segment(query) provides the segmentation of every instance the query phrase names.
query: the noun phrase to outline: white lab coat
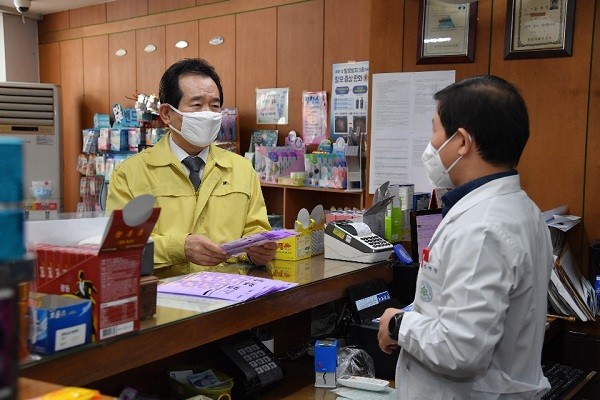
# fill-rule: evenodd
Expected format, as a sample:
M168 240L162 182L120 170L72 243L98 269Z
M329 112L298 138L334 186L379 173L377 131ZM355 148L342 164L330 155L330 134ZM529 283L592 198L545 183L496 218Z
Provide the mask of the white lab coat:
M553 261L550 234L541 212L521 188L518 174L494 180L470 192L451 208L434 234L429 246L429 262L422 263L418 276L413 312L406 312L401 323L398 342L402 349L396 370L396 384L399 400L494 399L537 399L551 387L540 368L546 321L548 283Z

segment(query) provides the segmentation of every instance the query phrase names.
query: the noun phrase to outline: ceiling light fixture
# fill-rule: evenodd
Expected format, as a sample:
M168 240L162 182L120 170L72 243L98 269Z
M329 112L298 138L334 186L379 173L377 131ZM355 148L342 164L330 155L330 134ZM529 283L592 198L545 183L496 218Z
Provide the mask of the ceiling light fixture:
M209 40L209 44L215 46L222 44L224 42L224 38L221 36L215 36Z
M152 53L152 52L156 51L157 47L153 44L148 44L144 49L144 51L148 53Z
M121 48L117 50L116 49L115 55L119 57L122 57L126 55L127 54L127 50L122 48Z
M175 48L176 47L180 49L183 49L189 46L189 43L187 41L183 40L179 41L175 44Z

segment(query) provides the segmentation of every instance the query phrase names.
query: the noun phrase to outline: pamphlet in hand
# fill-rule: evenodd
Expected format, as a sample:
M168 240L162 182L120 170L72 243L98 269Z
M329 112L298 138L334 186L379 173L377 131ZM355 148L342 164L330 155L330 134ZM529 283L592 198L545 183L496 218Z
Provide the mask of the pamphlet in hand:
M227 243L219 245L221 248L226 251L228 256L235 256L245 252L246 247L262 245L267 242L274 242L296 235L297 232L290 230L275 230L273 231L266 231L255 234Z

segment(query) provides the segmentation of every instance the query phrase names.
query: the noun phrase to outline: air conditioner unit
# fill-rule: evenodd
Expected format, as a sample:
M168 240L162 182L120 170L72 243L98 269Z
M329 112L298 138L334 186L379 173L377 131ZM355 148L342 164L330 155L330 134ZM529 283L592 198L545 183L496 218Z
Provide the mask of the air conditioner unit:
M55 202L62 206L62 176L60 103L58 86L51 84L0 82L0 137L16 137L21 139L23 143L25 165L24 166L23 193L25 200L30 202L34 200L29 188L32 181L52 181L54 189L50 202Z

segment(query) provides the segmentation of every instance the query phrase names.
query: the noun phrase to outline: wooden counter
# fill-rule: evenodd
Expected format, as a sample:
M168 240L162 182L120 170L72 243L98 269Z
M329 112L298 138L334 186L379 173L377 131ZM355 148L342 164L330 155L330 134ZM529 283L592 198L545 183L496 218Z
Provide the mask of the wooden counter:
M178 354L239 332L271 322L332 301L345 298L347 287L379 277L392 282L392 269L388 261L372 265L326 260L321 255L298 263L303 269L302 282L296 287L254 300L204 313L176 309L158 306L155 317L142 321L140 331L44 357L38 361L29 361L22 363L19 376L67 386L84 386L96 381Z

